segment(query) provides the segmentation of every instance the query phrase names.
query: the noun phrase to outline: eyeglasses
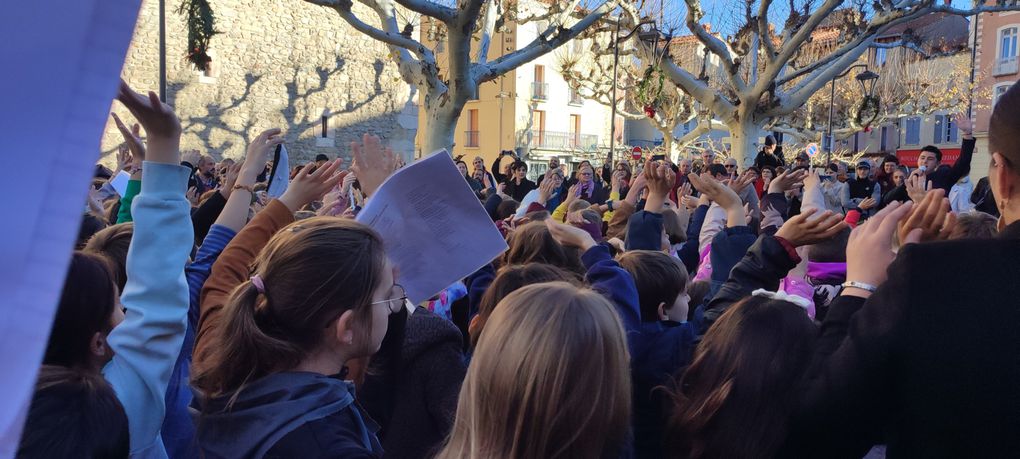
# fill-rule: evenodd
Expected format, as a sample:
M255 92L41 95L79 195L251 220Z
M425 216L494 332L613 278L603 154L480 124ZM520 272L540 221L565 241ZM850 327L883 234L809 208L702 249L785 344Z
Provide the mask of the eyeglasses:
M736 165L726 165L723 167L728 169L732 168L736 168Z
M391 294L395 293L397 297L375 302L369 303L369 306L373 306L377 304L382 304L386 303L391 315L398 312L400 308L404 306L408 298L405 289L399 284L394 283ZM394 302L396 303L396 307L394 307Z

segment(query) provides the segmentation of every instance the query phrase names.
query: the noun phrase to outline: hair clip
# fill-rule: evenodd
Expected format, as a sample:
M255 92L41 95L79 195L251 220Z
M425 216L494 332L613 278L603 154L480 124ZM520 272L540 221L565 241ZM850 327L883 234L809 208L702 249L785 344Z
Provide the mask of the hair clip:
M265 294L265 288L263 279L257 274L251 276L250 280L260 294Z

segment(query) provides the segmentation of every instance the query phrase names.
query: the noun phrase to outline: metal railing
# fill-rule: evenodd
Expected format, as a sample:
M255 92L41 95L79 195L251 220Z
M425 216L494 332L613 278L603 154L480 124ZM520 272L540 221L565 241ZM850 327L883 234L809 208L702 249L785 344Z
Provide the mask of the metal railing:
M479 147L479 131L465 131L466 136L465 145L467 147Z
M549 87L548 83L538 82L532 82L532 99L537 100L547 100L549 92Z
M553 149L562 150L589 150L595 148L598 144L598 136L596 135L565 132L556 132L548 131L530 130L522 133L528 147L533 148Z
M1003 75L1016 74L1020 68L1018 68L1018 60L1016 55L1011 57L1007 57L1001 58L997 61L994 69L993 76L999 76Z
M626 143L633 147L639 147L643 149L652 149L663 144L663 140L633 139L631 139Z

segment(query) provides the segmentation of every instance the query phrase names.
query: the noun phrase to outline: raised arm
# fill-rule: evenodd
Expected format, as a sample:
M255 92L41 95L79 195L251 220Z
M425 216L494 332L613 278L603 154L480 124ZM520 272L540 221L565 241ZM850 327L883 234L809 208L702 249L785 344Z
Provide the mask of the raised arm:
M962 143L960 156L951 168L947 181L950 186L969 174L971 169L971 164L975 148L976 140L973 135L973 123L966 114L962 113L956 116L956 123L962 133Z

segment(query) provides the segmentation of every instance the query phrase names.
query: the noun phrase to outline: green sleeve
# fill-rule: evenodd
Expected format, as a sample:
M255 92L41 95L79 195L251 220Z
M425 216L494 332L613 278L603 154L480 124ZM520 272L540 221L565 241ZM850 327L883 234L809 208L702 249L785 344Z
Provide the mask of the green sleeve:
M141 189L141 180L129 180L124 196L122 196L117 220L117 224L129 222L132 222L131 205L136 195L138 195Z

